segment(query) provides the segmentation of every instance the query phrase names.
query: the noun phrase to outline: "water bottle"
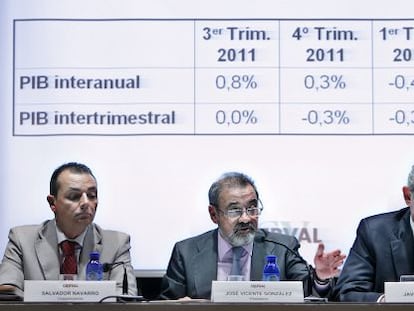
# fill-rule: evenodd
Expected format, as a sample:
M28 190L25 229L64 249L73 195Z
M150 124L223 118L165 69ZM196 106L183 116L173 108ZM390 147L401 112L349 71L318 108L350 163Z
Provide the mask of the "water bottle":
M90 260L87 265L86 270L86 280L99 281L103 279L103 267L99 260L101 255L97 252L91 252L90 255Z
M262 280L265 281L279 281L280 279L280 272L279 267L277 263L277 256L273 255L267 255L266 258L266 263L263 270L263 276Z

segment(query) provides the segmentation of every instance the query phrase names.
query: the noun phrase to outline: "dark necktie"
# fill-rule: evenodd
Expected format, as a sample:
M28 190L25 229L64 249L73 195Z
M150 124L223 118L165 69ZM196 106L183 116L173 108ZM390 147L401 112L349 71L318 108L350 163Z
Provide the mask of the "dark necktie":
M239 246L240 247L234 247L232 248L233 256L232 266L231 270L230 275L242 275L242 269L240 261L242 256L243 251L243 247Z
M75 252L75 248L77 244L76 242L66 240L61 243L61 247L63 254L63 262L61 268L61 273L64 274L77 274L77 262Z

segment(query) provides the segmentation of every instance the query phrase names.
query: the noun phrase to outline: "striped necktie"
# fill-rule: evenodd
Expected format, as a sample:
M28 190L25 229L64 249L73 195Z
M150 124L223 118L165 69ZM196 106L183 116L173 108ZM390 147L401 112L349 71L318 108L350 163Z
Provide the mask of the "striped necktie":
M75 253L75 249L77 244L78 243L71 241L66 240L61 243L61 247L63 254L63 262L61 268L61 273L64 274L77 274L77 262Z
M241 260L242 255L243 251L243 247L239 246L238 247L234 247L232 248L233 256L232 266L231 270L230 275L242 275L242 269L240 260Z

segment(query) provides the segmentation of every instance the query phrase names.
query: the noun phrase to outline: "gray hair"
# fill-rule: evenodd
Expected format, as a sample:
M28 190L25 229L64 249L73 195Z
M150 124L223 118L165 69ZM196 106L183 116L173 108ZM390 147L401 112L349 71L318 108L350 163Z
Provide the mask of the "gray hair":
M248 176L242 173L236 172L227 172L220 176L219 179L212 184L209 190L208 195L210 205L218 207L219 196L220 196L222 189L226 186L238 186L245 187L249 185L253 187L256 194L258 201L259 199L259 194L253 180Z
M414 194L414 165L413 165L410 172L408 176L407 185L409 187L411 194Z

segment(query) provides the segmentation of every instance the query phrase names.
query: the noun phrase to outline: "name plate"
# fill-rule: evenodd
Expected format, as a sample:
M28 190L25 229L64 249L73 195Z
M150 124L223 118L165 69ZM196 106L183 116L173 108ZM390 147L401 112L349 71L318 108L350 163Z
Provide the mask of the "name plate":
M385 303L386 302L390 302L399 303L406 302L413 303L414 301L414 281L409 281L407 282L384 282Z
M52 281L24 280L24 301L31 302L98 302L104 297L116 295L116 281L70 281L60 280ZM115 298L109 298L104 301L115 301Z
M212 291L211 300L214 302L250 302L254 303L261 302L288 302L303 303L304 299L303 286L301 281L221 281L212 281Z

